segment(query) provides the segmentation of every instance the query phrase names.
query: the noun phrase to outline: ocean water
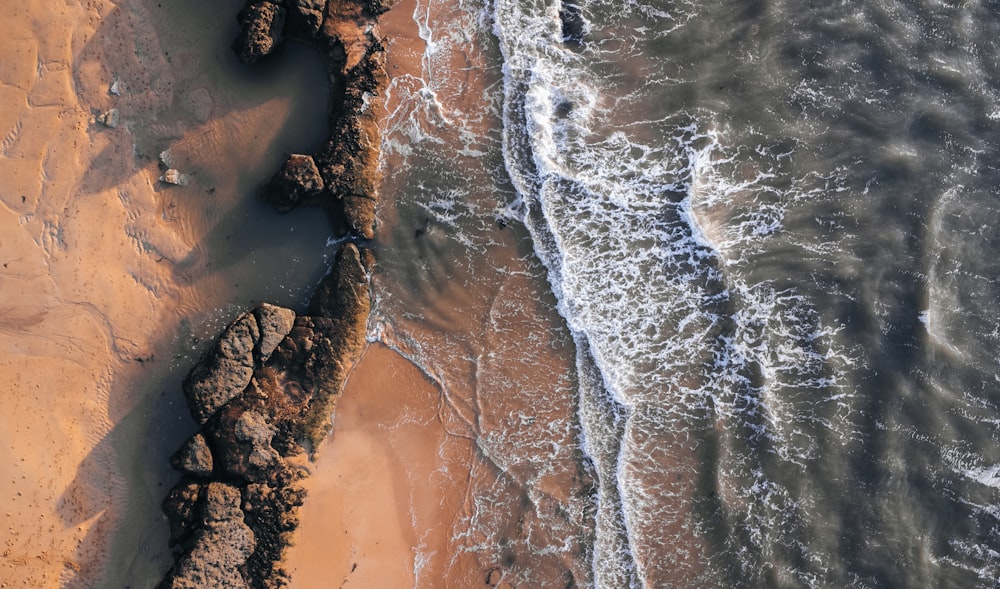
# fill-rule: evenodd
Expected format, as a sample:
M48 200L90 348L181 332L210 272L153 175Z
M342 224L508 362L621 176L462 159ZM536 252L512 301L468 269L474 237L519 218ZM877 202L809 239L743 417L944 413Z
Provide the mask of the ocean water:
M481 464L472 476L473 511L455 524L455 548L476 553L514 584L620 587L988 587L1000 585L1000 294L998 264L1000 97L1000 3L879 0L868 2L687 2L504 0L486 2L419 0L414 15L426 45L421 76L396 77L389 88L385 151L388 195L372 338L382 339L418 363L444 390L441 416L478 443ZM496 513L513 504L519 526Z

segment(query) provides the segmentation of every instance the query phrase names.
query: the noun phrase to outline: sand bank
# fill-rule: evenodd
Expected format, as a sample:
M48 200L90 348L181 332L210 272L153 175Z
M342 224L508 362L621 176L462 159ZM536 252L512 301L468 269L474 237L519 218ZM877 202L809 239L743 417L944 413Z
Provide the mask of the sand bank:
M440 396L438 389L413 365L383 345L371 344L353 373L338 404L334 429L305 484L310 495L300 513L301 522L294 546L287 551L287 562L295 588L327 587L427 586L428 580L442 579L451 562L470 558L454 554L450 525L464 507L472 445L468 438L450 435L439 418Z
M305 51L252 75L236 63L227 49L235 30L236 1L208 7L195 2L172 2L167 10L150 1L50 3L34 0L7 6L0 27L0 101L0 293L0 384L4 393L0 430L0 501L5 505L0 535L0 578L9 587L153 586L169 560L159 503L173 475L166 471L167 456L191 430L177 383L199 354L207 337L255 298L299 306L324 270L326 223L307 214L281 218L253 200L255 191L289 151L310 149L323 138L325 103L322 66ZM161 184L161 151L185 177L184 187Z

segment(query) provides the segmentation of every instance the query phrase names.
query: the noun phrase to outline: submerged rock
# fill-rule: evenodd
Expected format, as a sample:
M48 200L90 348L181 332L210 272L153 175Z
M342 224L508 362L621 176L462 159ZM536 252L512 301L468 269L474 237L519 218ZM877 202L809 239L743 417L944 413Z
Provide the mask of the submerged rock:
M563 42L569 45L580 45L583 43L586 31L586 22L583 15L581 7L577 4L572 2L564 2L561 6L559 12Z

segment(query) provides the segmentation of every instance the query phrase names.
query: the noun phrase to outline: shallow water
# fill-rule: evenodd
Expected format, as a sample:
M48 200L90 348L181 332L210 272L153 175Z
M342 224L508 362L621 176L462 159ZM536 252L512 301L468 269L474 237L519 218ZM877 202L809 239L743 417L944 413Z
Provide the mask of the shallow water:
M375 333L423 366L446 393L457 425L531 499L544 493L545 477L520 465L552 463L583 474L561 505L572 515L560 521L538 509L538 529L563 540L572 528L581 544L566 552L565 570L580 584L603 586L993 586L998 575L997 497L997 291L994 285L998 102L995 4L884 1L864 4L576 2L585 28L581 43L563 39L559 3L497 1L486 5L419 2L414 16L427 43L421 77L393 81L386 146L392 236L384 237ZM530 557L555 550L556 541L530 544L505 564L512 578L532 579ZM481 551L513 533L499 522L464 522L482 536ZM535 324L497 322L495 311L526 306L536 305ZM518 225L499 231L494 220L506 213L524 218L532 249ZM567 327L551 318L555 307Z

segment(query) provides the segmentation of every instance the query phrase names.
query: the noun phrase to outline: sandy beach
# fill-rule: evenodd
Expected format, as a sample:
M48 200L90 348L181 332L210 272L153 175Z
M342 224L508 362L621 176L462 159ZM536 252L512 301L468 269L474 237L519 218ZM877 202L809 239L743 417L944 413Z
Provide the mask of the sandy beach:
M6 392L0 423L3 515L0 578L7 587L153 586L170 560L159 502L173 477L166 458L193 429L177 385L212 336L242 308L259 299L301 306L326 267L326 220L309 214L276 215L254 196L288 151L310 149L324 137L325 100L322 65L306 50L296 47L253 74L235 62L229 49L239 2L204 8L193 2L171 3L169 11L152 2L27 2L8 6L0 28L4 60L0 68L0 224L0 382ZM162 184L163 159L183 172L184 186Z
M440 391L411 363L379 343L369 347L351 377L338 404L333 430L305 484L310 495L300 513L302 522L294 546L288 551L287 562L295 588L323 587L428 586L441 581L455 561L475 565L471 555L453 555L454 542L450 535L451 525L465 506L472 448L471 439L450 434L440 419Z
M38 1L21 4L4 20L0 92L12 107L0 112L0 216L3 265L0 271L0 380L9 392L0 424L6 510L0 578L9 587L154 587L172 561L160 501L179 476L168 469L168 457L195 429L180 391L180 381L214 337L239 312L261 300L301 308L330 261L327 220L309 209L278 216L255 195L289 152L309 152L325 137L325 72L311 50L292 44L251 69L236 63L229 48L240 1L206 8L188 0L163 9L153 1L50 6ZM572 443L570 357L537 266L524 266L525 236L503 233L481 266L497 274L489 292L464 292L459 277L446 283L422 312L491 353L475 382L471 366L459 368L446 393L409 361L382 344L371 345L350 379L337 410L334 429L313 464L296 544L286 556L295 587L337 586L506 586L524 579L558 583L579 573L578 545L560 551L548 523L580 485ZM387 99L387 120L412 116L415 95L430 66L414 15L419 6L407 0L382 17L380 28L388 41L387 69L397 93ZM552 434L559 442L540 451L545 467L524 457L484 455L475 443L476 428L526 442ZM381 208L379 243L405 255L414 222L390 204ZM492 81L469 68L464 82L481 95ZM536 391L547 391L553 406L525 408ZM180 186L159 180L168 166L181 172ZM404 173L383 189L385 199L408 182ZM447 97L475 111L477 95ZM401 166L399 150L384 165ZM389 271L380 280L399 280Z

